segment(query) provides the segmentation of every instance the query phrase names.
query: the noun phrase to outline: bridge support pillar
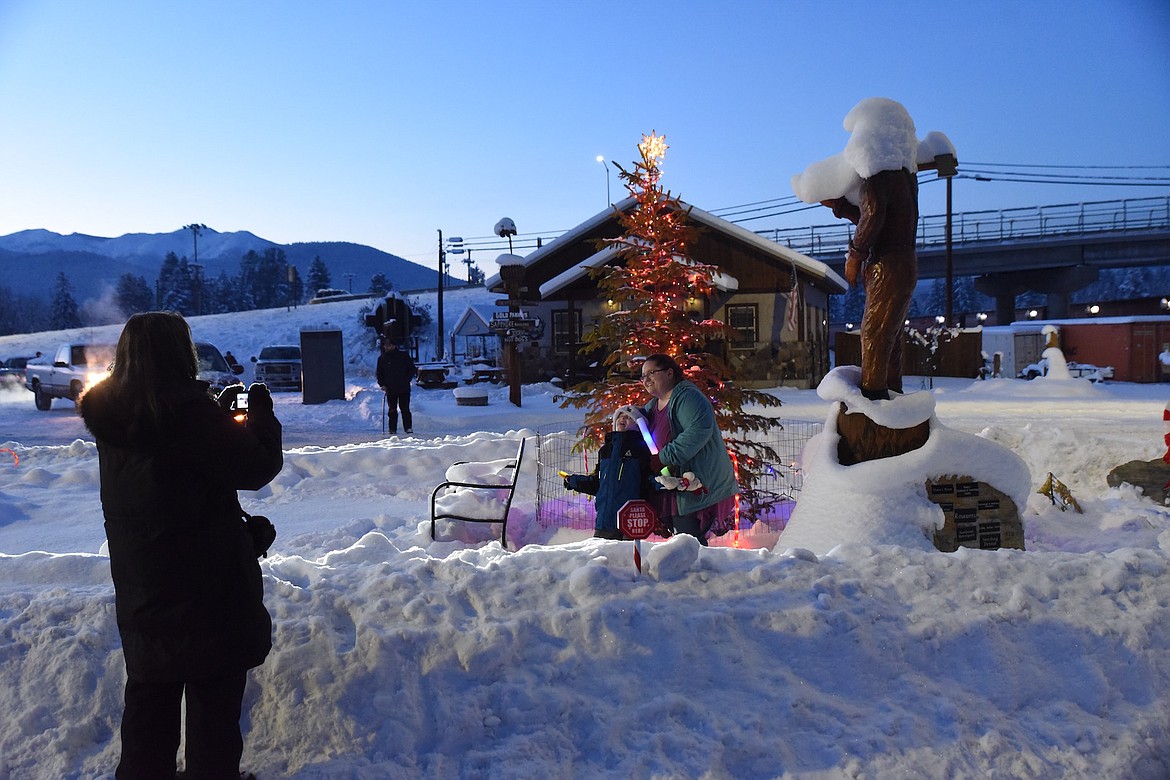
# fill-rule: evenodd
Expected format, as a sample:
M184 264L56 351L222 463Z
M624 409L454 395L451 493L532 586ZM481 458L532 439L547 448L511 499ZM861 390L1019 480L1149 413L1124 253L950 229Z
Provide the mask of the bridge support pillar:
M1011 323L1015 318L1015 298L1028 290L1047 294L1048 318L1060 318L1068 316L1070 293L1083 288L1096 281L1098 277L1098 268L1089 266L1079 265L1054 268L1007 272L982 276L975 279L975 287L980 292L996 299L996 322L1001 325Z

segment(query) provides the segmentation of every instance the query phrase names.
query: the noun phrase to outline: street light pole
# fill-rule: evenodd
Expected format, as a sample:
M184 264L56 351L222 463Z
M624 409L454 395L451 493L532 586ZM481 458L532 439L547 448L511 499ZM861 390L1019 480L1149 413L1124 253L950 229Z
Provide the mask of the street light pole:
M198 260L198 238L202 230L206 229L206 225L198 223L192 223L183 227L183 229L192 231L193 239L193 252L194 258L191 266L194 270L196 287L195 295L196 301L196 315L202 314L201 309L201 284L200 271L203 269Z
M444 316L443 299L445 252L444 253L442 232L440 228L438 232L438 275L437 302L437 332L436 361L442 361L444 354L443 344L444 338Z
M946 269L946 302L945 307L946 327L953 327L953 265L952 242L952 181L957 172L957 157L952 153L935 155L934 161L938 177L946 179L945 259Z
M608 166L603 155L598 155L595 159L605 167L606 187L607 194L606 199L607 206L612 206L612 199L610 193L610 174Z

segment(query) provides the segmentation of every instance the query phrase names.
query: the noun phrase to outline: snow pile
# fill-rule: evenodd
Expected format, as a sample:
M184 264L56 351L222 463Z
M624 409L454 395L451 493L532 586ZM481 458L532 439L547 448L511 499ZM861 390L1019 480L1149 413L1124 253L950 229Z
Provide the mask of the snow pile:
M927 499L926 480L961 475L989 484L1009 496L1018 508L1025 507L1031 488L1029 471L1023 460L1006 448L988 440L948 428L934 415L934 395L920 392L880 401L867 400L859 391L860 371L855 365L834 369L818 387L818 396L832 403L823 432L809 442L802 459L805 475L800 499L781 537L781 544L793 548L806 548L821 556L841 544L894 545L925 551L935 550L931 535L944 524L942 508ZM837 460L837 416L843 402L849 414L861 414L887 428L906 429L929 421L929 437L925 445L902 456L843 466Z
M967 777L1162 778L1170 775L1170 513L1127 486L1107 488L1104 475L1120 462L1161 456L1165 385L1054 383L934 379L934 391L912 393L873 414L928 420L948 443L922 455L933 469L963 455L973 440L997 443L1012 454L993 464L974 449L969 457L1021 500L1028 550L933 552L922 539L932 523L916 487L925 465L849 467L847 478L824 463L824 443L805 454L810 473L795 519L773 549L700 548L690 537L643 542L643 575L636 575L632 543L590 539L589 532L543 525L537 513L536 447L526 448L503 550L497 525L438 522L438 541L430 540L430 494L456 462L487 463L514 458L521 437L577 427L548 384L523 387L522 409L507 403L507 388L492 388L489 407L463 407L445 390L416 390L414 437L380 437L381 398L370 374L373 354L349 352L364 337L345 317L347 399L306 406L296 394L276 393L276 411L286 428L286 466L269 487L240 496L246 510L273 518L280 534L262 567L276 645L267 662L249 676L244 764L265 780L336 778L807 777ZM117 760L123 672L100 510L96 449L67 401L44 414L24 390L0 392L0 468L0 778L108 778ZM295 324L300 312L196 319L196 333L241 355ZM827 384L825 394L778 387L785 419L828 421L849 384ZM1062 512L1034 490L1051 471L1076 494L1085 514ZM799 535L833 531L821 548ZM22 338L0 338L0 355Z
M890 99L874 97L862 100L848 112L843 123L844 129L851 134L842 152L811 164L803 172L792 177L791 184L794 193L802 202L815 203L843 198L859 206L862 180L884 170L899 170L904 168L912 172L931 163L939 154L955 154L955 148L946 135L933 130L920 141L916 139L913 120L903 105Z
M843 152L844 156L856 173L864 179L884 170L896 171L904 168L914 173L917 169L917 142L914 123L904 106L898 102L884 98L869 98L861 101L846 115L843 124L845 130L851 134Z

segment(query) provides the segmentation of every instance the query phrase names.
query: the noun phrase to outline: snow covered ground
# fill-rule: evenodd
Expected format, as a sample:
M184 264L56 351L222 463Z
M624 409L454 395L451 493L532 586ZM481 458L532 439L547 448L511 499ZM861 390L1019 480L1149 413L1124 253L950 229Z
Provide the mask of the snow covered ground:
M521 409L508 404L506 387L493 389L487 407L457 407L451 391L416 391L414 437L383 438L368 333L358 325L358 302L192 319L195 334L246 360L265 344L296 341L298 328L330 321L345 332L347 399L310 407L293 394L277 394L276 411L285 425L286 467L269 487L241 496L246 509L273 518L280 536L262 567L275 627L274 653L249 679L244 764L265 780L280 778L888 778L1166 778L1170 770L1170 512L1128 488L1108 489L1104 475L1122 462L1161 456L1166 386L1038 380L934 381L935 415L946 427L1005 445L1028 466L1031 490L1023 513L1028 551L962 551L951 554L857 538L848 516L890 528L921 509L911 499L866 502L863 470L848 505L826 514L822 531L842 537L827 551L792 550L782 535L773 549L701 548L689 537L644 544L646 572L637 577L630 543L592 540L582 531L542 527L536 521L535 459L526 458L504 552L492 526L441 526L438 543L429 538L429 495L451 462L509 457L522 435L575 427L574 413L558 407L553 385L526 386ZM0 394L0 489L0 779L109 777L116 762L123 670L102 528L95 447L67 401L38 413L27 390ZM815 392L779 388L782 418L825 422L832 407ZM0 337L0 357L50 349L74 333ZM1061 512L1035 491L1050 471L1070 487L1085 513ZM448 298L450 322L462 311Z

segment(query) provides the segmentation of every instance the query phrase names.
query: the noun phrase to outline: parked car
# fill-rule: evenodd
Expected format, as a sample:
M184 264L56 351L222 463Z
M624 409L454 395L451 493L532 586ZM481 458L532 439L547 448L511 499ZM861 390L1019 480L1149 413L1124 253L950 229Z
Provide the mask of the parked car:
M198 379L210 383L209 391L217 395L224 387L239 382L237 375L243 372L243 367L238 365L230 365L220 352L214 345L204 342L196 342L195 346L198 360Z
M300 391L302 387L302 368L300 347L293 345L271 345L263 348L258 356L250 358L255 364L254 381L266 384L271 391Z
M1070 361L1066 363L1071 378L1085 378L1095 383L1114 378L1114 370L1112 366L1100 367L1092 364ZM1046 376L1048 372L1048 361L1045 357L1025 367L1017 374L1018 378L1031 380L1040 376Z
M9 358L0 362L0 386L20 386L24 384L25 380L25 369L27 362L34 359L33 357L26 357L22 356Z

